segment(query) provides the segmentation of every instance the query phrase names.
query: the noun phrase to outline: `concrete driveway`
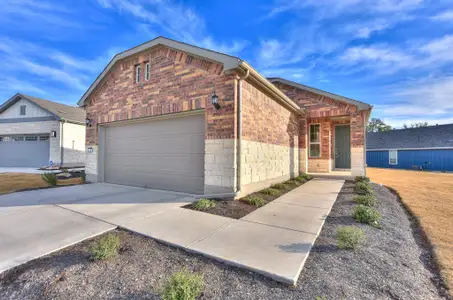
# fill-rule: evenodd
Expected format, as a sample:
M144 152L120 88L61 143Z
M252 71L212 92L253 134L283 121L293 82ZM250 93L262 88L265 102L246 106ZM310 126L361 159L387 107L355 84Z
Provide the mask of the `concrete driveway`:
M98 235L120 226L184 205L193 201L192 195L163 191L107 184L90 184L84 185L38 190L16 193L0 196L0 272L21 264L30 260L58 250L88 238Z

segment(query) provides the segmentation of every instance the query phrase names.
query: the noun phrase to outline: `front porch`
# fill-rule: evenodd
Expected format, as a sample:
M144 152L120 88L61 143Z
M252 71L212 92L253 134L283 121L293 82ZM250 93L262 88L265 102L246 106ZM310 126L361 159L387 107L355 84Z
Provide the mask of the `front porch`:
M308 117L302 120L300 129L302 138L300 142L300 160L301 170L316 177L323 178L329 178L350 180L357 176L365 175L365 151L364 147L365 131L365 116L360 113L353 112L348 115L317 117Z

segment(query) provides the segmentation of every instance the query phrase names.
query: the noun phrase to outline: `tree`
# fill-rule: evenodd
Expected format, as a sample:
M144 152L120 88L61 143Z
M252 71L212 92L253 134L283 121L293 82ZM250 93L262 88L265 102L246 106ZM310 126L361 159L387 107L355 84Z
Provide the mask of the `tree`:
M416 123L411 123L409 126L405 124L403 125L404 129L411 128L419 128L426 127L428 126L428 122L414 122Z
M380 119L376 118L372 118L367 126L367 131L370 132L380 132L393 130L391 126L386 124Z

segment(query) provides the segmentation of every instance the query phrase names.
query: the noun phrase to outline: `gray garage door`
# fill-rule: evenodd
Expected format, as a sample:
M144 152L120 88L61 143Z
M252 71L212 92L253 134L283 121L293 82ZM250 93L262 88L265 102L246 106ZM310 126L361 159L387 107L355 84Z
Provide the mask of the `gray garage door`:
M193 193L202 193L204 188L204 115L199 115L183 117L107 127L105 131L105 155L104 178L106 182L120 184Z
M0 136L0 167L39 167L48 165L49 161L49 154L50 148L49 139L49 135L17 135L13 136Z

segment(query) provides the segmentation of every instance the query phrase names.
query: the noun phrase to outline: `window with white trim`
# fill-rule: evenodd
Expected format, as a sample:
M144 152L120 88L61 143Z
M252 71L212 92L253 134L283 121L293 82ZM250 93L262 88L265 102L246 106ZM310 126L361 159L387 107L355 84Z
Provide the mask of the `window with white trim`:
M320 124L310 124L309 129L309 156L312 157L321 157L321 152L320 131Z
M145 79L147 82L150 78L150 63L148 63L150 62L146 63L145 68Z
M136 83L139 83L140 81L141 71L141 67L142 66L138 65L136 67L136 75L135 73L136 77Z
M25 139L25 141L36 141L38 140L38 136L26 136Z
M26 105L21 105L20 108L20 115L26 115Z
M392 165L397 165L398 163L398 151L396 150L389 150L389 164Z

